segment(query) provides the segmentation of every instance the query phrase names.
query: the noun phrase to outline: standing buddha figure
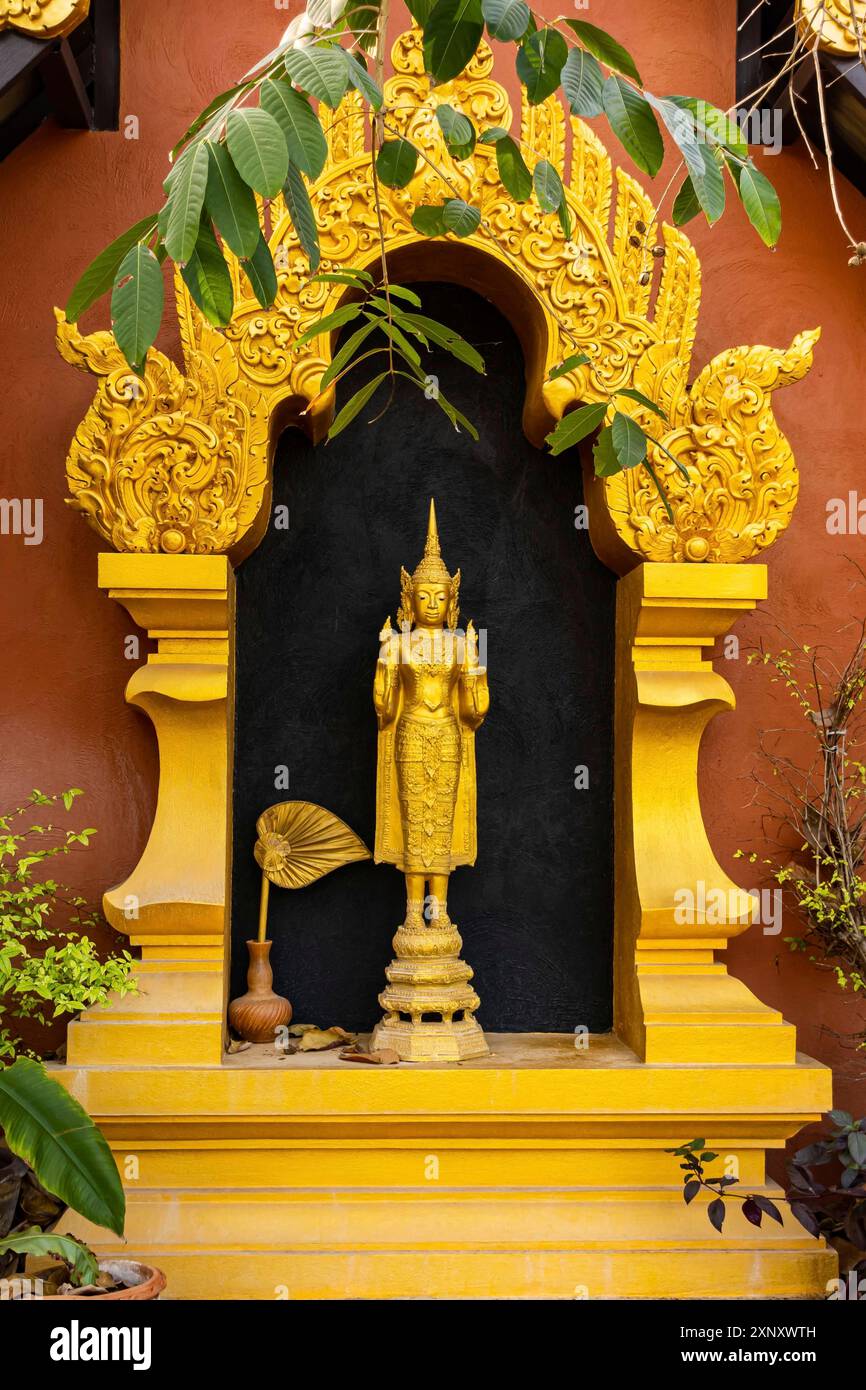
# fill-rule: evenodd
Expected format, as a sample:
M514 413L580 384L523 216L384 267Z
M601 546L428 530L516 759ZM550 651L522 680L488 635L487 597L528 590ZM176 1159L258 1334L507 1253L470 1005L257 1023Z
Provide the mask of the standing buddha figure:
M448 884L453 867L475 862L477 841L474 736L490 707L486 670L479 665L477 636L471 621L465 634L457 630L460 571L450 575L442 559L434 503L431 498L425 555L411 576L402 568L397 633L388 620L382 632L374 685L374 703L379 725L375 861L392 863L406 876L406 916L394 939L396 959L386 971L388 984L379 999L387 1013L374 1034L374 1047L390 1046L409 1060L456 1060L488 1052L474 1013L480 1001L468 983L473 971L460 959L461 939L448 914Z

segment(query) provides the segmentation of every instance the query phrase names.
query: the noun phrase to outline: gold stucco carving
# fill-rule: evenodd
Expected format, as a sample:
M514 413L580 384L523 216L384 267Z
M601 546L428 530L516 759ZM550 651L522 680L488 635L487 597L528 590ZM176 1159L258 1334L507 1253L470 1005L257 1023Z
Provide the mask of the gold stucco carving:
M49 39L66 35L83 22L89 12L90 0L0 0L0 32L7 28L14 29L31 37Z
M268 419L264 399L241 370L231 343L207 324L200 323L194 347L184 336L186 374L156 349L150 350L142 378L130 372L111 334L102 331L85 337L58 312L57 342L64 359L100 378L96 397L77 430L66 462L72 504L118 551L201 554L228 553L235 562L243 557L269 489L267 461Z
M700 264L685 233L664 224L658 233L651 198L633 178L617 170L594 132L564 111L556 97L519 114L529 162L546 157L566 169L573 226L570 238L532 201L517 205L500 184L492 147L479 145L469 161L451 161L435 119L435 105L445 101L469 113L477 126L514 124L507 93L493 78L493 53L483 44L464 76L433 89L424 74L417 30L396 39L386 94L388 131L408 134L425 155L408 189L382 189L385 244L396 275L469 279L512 312L527 358L526 432L537 444L563 414L580 402L600 401L622 386L638 387L669 412L669 427L648 413L640 421L690 471L687 485L663 449L651 449L652 462L671 495L672 524L645 469L599 481L591 490L621 553L636 559L727 562L748 559L773 542L790 521L797 494L797 472L791 448L773 416L772 391L806 373L818 332L801 333L788 350L743 346L720 353L689 383L700 299ZM260 308L234 261L235 313L224 335L208 326L176 276L176 300L185 357L185 374L159 353L150 352L143 397L129 402L122 393L131 376L108 334L84 337L60 321L59 346L65 357L102 377L96 400L76 433L66 469L74 503L117 549L227 552L235 561L254 547L266 526L270 492L268 443L289 422L301 423L314 440L324 435L334 410L333 387L319 395L319 383L332 355L327 334L294 351L297 338L346 294L342 286L310 282L308 268L281 198L269 208L279 291L271 309ZM319 222L323 269L376 266L379 245L362 106L353 95L328 119L328 162L312 191ZM481 209L482 227L464 242L423 242L410 223L412 210L451 193L465 197ZM587 352L590 363L550 382L549 369L577 351ZM665 258L648 254L660 235Z
M801 29L807 37L816 36L820 48L830 52L848 56L859 55L861 42L866 40L866 0L797 0L797 16Z

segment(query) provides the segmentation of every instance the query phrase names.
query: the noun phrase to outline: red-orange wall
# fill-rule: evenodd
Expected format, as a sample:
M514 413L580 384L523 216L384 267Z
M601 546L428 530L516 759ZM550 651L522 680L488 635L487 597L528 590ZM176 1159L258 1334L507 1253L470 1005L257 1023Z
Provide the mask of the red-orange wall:
M70 438L93 396L92 382L63 363L53 348L53 313L88 260L121 230L158 206L168 150L194 114L271 47L292 13L265 2L240 5L236 0L187 0L169 5L126 0L123 7L121 115L139 117L140 134L63 132L48 122L0 166L0 233L4 383L0 399L0 437L3 441L2 496L44 497L46 539L37 547L0 535L3 655L2 706L3 764L0 804L8 806L34 787L82 786L89 794L80 817L100 830L92 849L69 863L69 879L93 895L123 877L141 852L152 814L157 770L151 726L122 700L133 664L124 658L124 637L135 630L127 615L95 588L98 538L65 504L64 459ZM712 231L696 220L689 230L703 258L704 301L695 354L695 369L723 348L742 343L788 344L798 330L820 324L824 332L808 379L776 395L776 412L793 444L801 473L801 498L791 529L769 553L771 598L764 611L737 628L744 647L781 624L809 641L830 640L852 613L866 611L866 589L853 594L847 557L864 558L862 539L827 535L826 500L866 486L862 455L863 342L866 335L866 271L849 270L844 240L832 217L825 174L798 148L766 161L783 203L785 229L777 252L766 251L735 206ZM595 0L586 16L619 36L632 50L651 91L697 93L726 108L734 98L735 0ZM790 705L744 659L719 664L738 695L738 712L715 721L703 751L703 797L710 837L720 861L738 877L733 850L752 847L759 829L748 780L761 730L793 721ZM866 1066L836 1045L829 1030L854 1030L858 1011L840 1001L831 981L756 927L731 946L730 965L765 1000L799 1025L801 1048L838 1068L837 1102L866 1112ZM866 204L842 179L846 217L866 237ZM107 321L105 301L84 321L89 328ZM540 8L552 16L569 6L544 0ZM168 331L159 345L176 350Z

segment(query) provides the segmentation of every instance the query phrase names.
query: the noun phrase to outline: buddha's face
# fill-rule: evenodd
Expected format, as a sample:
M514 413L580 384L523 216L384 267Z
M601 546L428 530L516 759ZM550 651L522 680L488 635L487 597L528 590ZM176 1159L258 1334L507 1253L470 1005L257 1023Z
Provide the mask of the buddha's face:
M448 586L444 584L424 581L413 587L413 610L416 625L427 628L440 628L444 626L450 597Z

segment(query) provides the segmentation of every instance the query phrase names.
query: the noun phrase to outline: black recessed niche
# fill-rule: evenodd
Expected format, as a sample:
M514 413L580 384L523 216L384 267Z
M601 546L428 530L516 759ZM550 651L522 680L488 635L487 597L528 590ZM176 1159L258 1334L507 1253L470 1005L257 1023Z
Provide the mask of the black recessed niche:
M384 389L338 439L315 448L295 429L284 433L277 451L272 522L260 546L238 569L232 901L232 994L244 992L248 938L256 934L260 877L252 856L257 815L284 798L317 801L345 819L372 848L375 818L376 723L371 695L379 632L388 615L396 623L401 563L412 571L423 551L429 496L435 495L443 557L451 570L462 568L461 619L486 630L492 709L477 737L478 861L452 874L449 911L460 929L482 1003L478 1020L488 1031L607 1031L612 1017L613 827L613 677L615 578L594 555L586 530L574 525L583 487L575 451L555 459L530 445L522 431L524 363L514 330L490 302L457 285L418 285L427 312L453 327L482 351L488 371L482 378L443 352L425 360L445 395L477 425L479 441L455 430L436 405L405 381L384 416L370 426ZM269 924L276 989L293 1000L295 1021L369 1030L381 1014L377 1000L404 908L403 879L393 867L369 862L346 867L299 891L271 890ZM363 379L363 365L340 394L339 407ZM281 767L288 770L289 790L274 786ZM588 768L588 787L575 787L579 767Z

